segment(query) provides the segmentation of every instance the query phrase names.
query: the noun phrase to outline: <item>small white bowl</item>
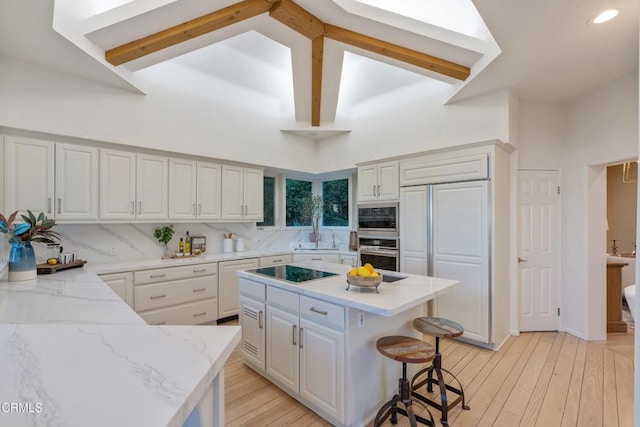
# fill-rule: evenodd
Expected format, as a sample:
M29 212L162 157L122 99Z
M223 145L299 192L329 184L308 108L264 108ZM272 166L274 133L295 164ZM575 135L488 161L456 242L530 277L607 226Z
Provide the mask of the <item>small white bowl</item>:
M177 257L181 257L185 255L182 253L175 253L176 258Z

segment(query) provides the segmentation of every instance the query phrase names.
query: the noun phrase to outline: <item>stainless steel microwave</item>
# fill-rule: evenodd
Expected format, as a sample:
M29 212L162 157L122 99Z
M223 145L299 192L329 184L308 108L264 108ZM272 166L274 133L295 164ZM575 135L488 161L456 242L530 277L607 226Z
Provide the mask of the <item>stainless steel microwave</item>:
M380 203L358 204L358 230L358 236L399 237L399 231L398 225L399 221L399 203L387 202L389 203Z

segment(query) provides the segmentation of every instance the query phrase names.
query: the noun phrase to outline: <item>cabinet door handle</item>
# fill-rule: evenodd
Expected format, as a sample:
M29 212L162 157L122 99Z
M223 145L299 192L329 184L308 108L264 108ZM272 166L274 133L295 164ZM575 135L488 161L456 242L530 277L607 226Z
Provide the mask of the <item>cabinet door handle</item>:
M259 311L258 316L259 329L262 329L263 327L263 311Z
M200 215L202 210L202 208L201 204L198 204L198 215Z
M196 216L197 214L197 212L196 203L193 203L193 215Z
M140 215L142 212L142 203L140 200L138 203L138 214Z
M198 289L194 289L191 291L195 293L199 292L206 291L206 288L199 288Z
M305 347L302 345L302 335L303 337L304 328L300 328L300 337L298 337L298 341L300 344L300 348L301 348Z
M131 214L134 215L135 213L135 202L133 201L131 201Z
M150 278L161 278L166 276L166 274L160 274L156 275L150 275Z
M196 270L193 270L193 273L197 273L206 272L206 269L200 269Z
M47 201L47 213L51 214L52 210L52 198L48 198Z
M166 294L161 294L163 295L151 296L150 297L151 300L165 298L166 296Z
M310 311L323 315L327 315L328 313L327 311L319 310L314 307L312 307L311 306Z
M296 339L297 337L297 325L293 325L292 328L292 343L294 346L297 345Z
M375 198L376 194L376 185L373 185L373 195Z
M202 312L202 313L193 314L193 317L199 317L203 316L207 314L206 312Z
M61 200L63 199L59 198L57 199L58 203L57 213L59 214L63 213L61 211L62 204Z
M162 321L160 322L150 324L152 325L162 325L166 324L166 321Z
M380 185L377 185L377 195L379 198L380 194Z

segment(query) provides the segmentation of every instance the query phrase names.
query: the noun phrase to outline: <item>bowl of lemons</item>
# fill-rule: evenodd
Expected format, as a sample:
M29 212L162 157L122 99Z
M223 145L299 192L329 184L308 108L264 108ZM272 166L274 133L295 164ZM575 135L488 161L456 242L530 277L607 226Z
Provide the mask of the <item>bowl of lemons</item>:
M381 284L383 278L382 275L375 271L374 267L369 263L367 263L363 266L352 268L347 274L347 281L349 285L347 291L351 285L361 287L374 287L377 293L378 291L377 287Z

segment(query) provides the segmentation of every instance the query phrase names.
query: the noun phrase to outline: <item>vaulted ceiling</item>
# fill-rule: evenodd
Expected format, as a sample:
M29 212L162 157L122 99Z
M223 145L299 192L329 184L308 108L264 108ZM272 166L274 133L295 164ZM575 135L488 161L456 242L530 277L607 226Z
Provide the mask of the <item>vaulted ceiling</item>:
M486 25L480 33L472 33L468 24L449 27L422 18L434 15L433 10L419 14L417 7L426 4L457 4L470 0L294 0L296 4L322 22L323 48L320 129L335 123L339 99L355 104L400 87L427 80L444 93L443 102L453 102L498 89L509 88L523 100L557 102L570 99L636 70L638 62L638 2L634 0L611 0L622 13L613 22L598 27L587 25L588 19L605 6L603 0L541 0L534 2L505 2L501 0L473 0L474 12ZM13 57L130 90L145 92L149 78L162 74L155 71L161 67L173 77L166 84L186 84L177 73L184 70L219 79L274 97L291 96L294 120L299 123L312 123L313 42L308 36L269 15L274 3L265 0L267 11L116 66L105 61L105 52L126 44L235 5L238 0L56 0L52 2L37 0L13 0L0 3L0 58ZM326 24L461 65L470 69L470 76L461 81L343 40L331 39L326 33ZM462 22L462 12L449 13Z

